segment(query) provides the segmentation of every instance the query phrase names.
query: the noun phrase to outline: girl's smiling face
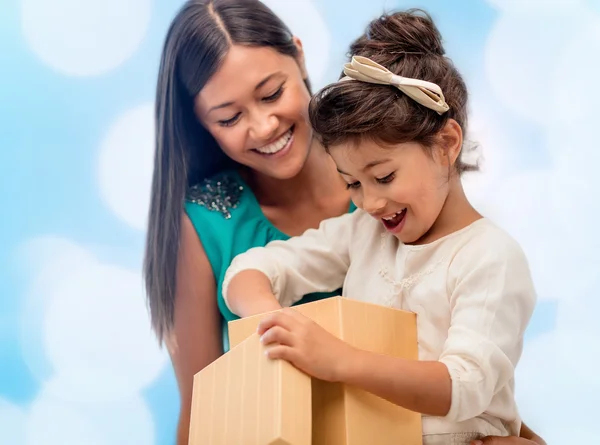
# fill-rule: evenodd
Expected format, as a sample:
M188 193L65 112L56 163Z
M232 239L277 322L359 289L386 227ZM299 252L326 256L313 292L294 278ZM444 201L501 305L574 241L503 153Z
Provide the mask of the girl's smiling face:
M429 148L415 142L408 142L387 146L370 139L365 138L329 148L330 153L349 188L352 199L358 208L362 209L378 220L401 241L406 244L418 243L426 234L430 233L443 211L448 197L456 181L450 179L458 176L453 167L459 154L462 143L460 128L451 121L440 133L439 144Z

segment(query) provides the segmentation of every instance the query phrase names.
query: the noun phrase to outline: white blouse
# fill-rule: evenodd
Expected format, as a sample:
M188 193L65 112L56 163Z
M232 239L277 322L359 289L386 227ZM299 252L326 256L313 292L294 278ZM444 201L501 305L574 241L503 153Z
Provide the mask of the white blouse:
M251 249L235 258L225 276L223 294L226 299L228 284L233 276L243 270L253 269L261 271L269 277L274 293L283 307L291 305L306 294L321 291L333 291L343 286L344 297L410 311L417 314L419 360L438 360L447 366L452 380L452 398L450 412L444 417L423 416L423 435L468 432L502 435L519 435L521 423L514 396L514 370L522 352L523 336L535 306L536 296L527 260L517 241L484 217L465 228L426 245L405 245L386 231L382 224L358 208L354 213L323 221L318 229L310 229L301 236L284 241L273 241L265 247Z

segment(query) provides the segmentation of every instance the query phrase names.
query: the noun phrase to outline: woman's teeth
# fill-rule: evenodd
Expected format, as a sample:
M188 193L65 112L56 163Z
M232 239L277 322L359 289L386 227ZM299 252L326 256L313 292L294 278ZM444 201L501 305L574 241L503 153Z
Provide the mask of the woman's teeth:
M287 145L293 134L292 129L290 129L283 135L277 140L260 148L256 148L255 150L263 154L274 154L280 151Z

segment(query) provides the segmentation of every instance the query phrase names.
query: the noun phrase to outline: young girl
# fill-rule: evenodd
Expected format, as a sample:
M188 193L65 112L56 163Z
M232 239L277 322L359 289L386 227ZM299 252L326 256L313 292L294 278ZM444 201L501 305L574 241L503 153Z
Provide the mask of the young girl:
M272 359L286 359L304 372L321 379L355 385L423 415L424 444L467 444L488 435L518 435L521 423L514 398L514 370L522 350L523 335L534 308L536 297L526 258L515 240L472 207L462 189L460 174L470 168L460 160L466 124L467 89L461 77L444 52L438 30L427 15L411 11L384 16L370 24L368 32L351 46L352 62L345 66L343 79L320 92L311 102L310 117L312 126L346 182L358 211L330 220L294 239L274 242L236 257L227 271L222 292L229 309L241 317L289 306L309 292L334 290L343 285L343 296L417 313L419 349L419 362L379 355L353 348L291 309L267 315L258 329Z

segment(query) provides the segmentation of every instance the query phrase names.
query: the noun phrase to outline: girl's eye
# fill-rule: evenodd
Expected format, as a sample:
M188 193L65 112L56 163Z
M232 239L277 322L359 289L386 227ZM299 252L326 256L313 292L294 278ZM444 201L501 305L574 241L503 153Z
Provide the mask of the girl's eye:
M347 189L355 189L359 187L360 187L360 182L356 181L358 182L348 183L346 185Z
M276 92L269 96L263 98L263 101L268 102L272 102L278 99L282 95L284 88L283 90L283 85L279 87Z
M240 112L230 119L218 121L218 124L224 127L228 127L231 126L236 123L239 118L240 114Z
M395 173L390 173L390 174L382 178L376 178L376 181L381 184L386 184L392 182L395 177Z

